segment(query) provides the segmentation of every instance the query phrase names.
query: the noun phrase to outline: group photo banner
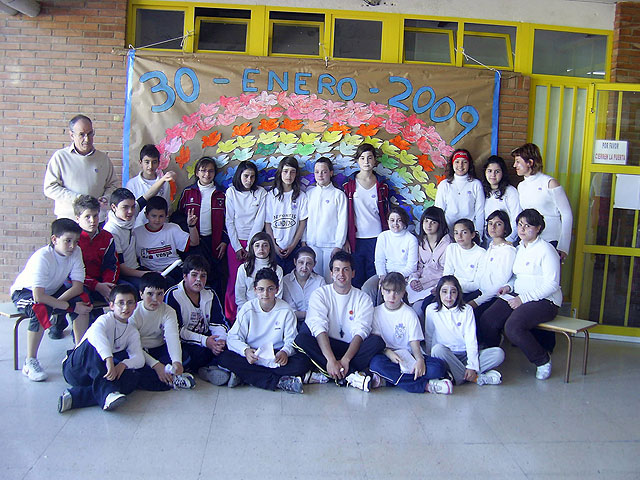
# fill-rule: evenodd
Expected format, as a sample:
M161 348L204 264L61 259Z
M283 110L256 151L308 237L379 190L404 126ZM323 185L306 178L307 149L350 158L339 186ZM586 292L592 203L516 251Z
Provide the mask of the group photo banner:
M147 53L131 50L128 55L127 89L123 146L123 182L139 173L139 151L146 144L155 144L160 152L160 170L174 170L178 177L171 190L174 196L194 181L194 165L201 156L213 157L218 168L216 182L220 188L228 188L239 161L250 160L258 167L260 185L271 184L278 164L284 156L295 156L300 164L303 188L313 184L313 165L318 158L328 157L334 165L334 182L338 187L359 170L354 155L359 144L370 143L378 149L380 156L376 171L389 185L392 202L401 205L416 219L434 202L437 183L443 179L446 160L456 148L465 148L471 152L477 169L497 148L499 74L490 70L426 65L390 64L366 62L328 62L318 59L260 57L208 54Z

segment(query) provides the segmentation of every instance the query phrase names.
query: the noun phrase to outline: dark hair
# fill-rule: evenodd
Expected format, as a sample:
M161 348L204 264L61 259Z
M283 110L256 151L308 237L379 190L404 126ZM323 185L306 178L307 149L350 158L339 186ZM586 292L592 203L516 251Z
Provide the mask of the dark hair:
M157 272L148 272L141 277L139 289L140 293L142 294L146 288L166 290L166 281L165 277L161 274Z
M166 200L162 197L158 196L153 196L155 197L150 198L147 203L145 208L145 212L148 213L152 210L161 210L168 214L168 205Z
M380 157L380 153L372 144L366 143L361 143L357 148L354 158L357 161L362 154L366 152L371 152L376 160Z
M330 159L327 157L319 157L321 158L317 159L314 165L314 166L319 163L323 163L327 165L328 169L332 172L334 171L334 168L331 159Z
M387 215L387 222L389 219L390 215L394 213L399 215L401 220L405 227L405 229L408 228L408 227L410 223L410 219L409 215L404 209L399 206L394 205L389 208Z
M255 164L249 161L244 160L239 163L235 172L232 180L232 184L238 192L247 191L247 190L242 183L241 176L245 170L250 169L254 171L255 177L254 181L252 185L249 190L254 192L257 188L258 170Z
M419 233L418 238L420 246L424 246L427 239L426 233L424 231L423 226L423 222L427 219L434 221L438 223L438 231L437 236L438 242L446 235L450 232L449 231L444 211L440 208L435 206L431 206L426 209L421 216L419 224Z
M524 218L529 225L536 227L541 227L538 233L538 237L542 233L546 226L544 218L542 214L540 214L538 210L530 208L522 210L516 218L516 223L519 223L520 219Z
M75 221L67 218L61 218L53 221L51 225L51 235L54 236L59 237L67 233L71 233L79 235L83 232L81 228Z
M69 129L72 130L76 123L82 120L88 121L91 125L93 123L92 122L90 118L85 115L81 114L79 114L75 116L69 121Z
M543 162L540 150L538 146L532 143L527 143L511 151L511 156L514 158L519 156L528 162L531 162L531 170L533 174L540 172L543 168Z
M245 271L248 277L252 276L254 272L256 259L254 250L254 246L257 241L263 240L268 242L270 250L268 259L269 267L275 271L277 266L275 247L273 240L270 235L265 232L258 232L251 238L247 247L247 252L248 254L244 264Z
M492 155L487 160L483 168L483 176L481 180L485 196L485 198L489 198L492 194L493 191L491 186L486 178L486 171L490 164L497 164L502 172L502 177L498 185L496 198L501 199L505 194L507 186L509 186L509 181L507 167L505 162L500 156Z
M450 283L457 288L458 294L456 301L453 306L458 309L462 309L465 304L463 297L463 292L460 284L458 280L455 276L451 275L447 275L442 277L437 284L435 290L436 307L436 311L440 311L442 309L443 305L440 294L441 294L441 290L445 283Z
M349 253L343 250L339 250L332 256L329 265L330 271L332 271L334 263L338 261L349 263L352 269L354 270L354 262L352 254Z
M316 260L316 255L315 251L311 248L307 246L301 246L296 252L293 259L295 263L302 254L306 254L310 256L314 259L314 263Z
M469 151L465 149L456 149L451 155L448 160L445 169L446 178L448 183L452 183L455 174L453 168L453 161L456 156L461 153L466 155L469 164L468 173L468 181L473 181L476 177L473 159Z
M98 200L94 197L90 195L81 195L75 199L73 203L74 214L79 217L85 210L100 211L100 204Z
M135 288L131 285L127 284L120 284L113 287L109 295L109 302L111 303L115 302L116 297L118 294L123 295L128 295L128 294L132 295L135 301L138 302L138 293Z
M298 161L295 157L287 156L282 158L277 168L274 180L274 188L277 192L275 197L279 200L281 200L284 194L284 186L282 180L282 173L285 166L291 167L296 169L296 176L292 185L292 200L295 201L298 197L300 193L300 166Z
M181 270L183 275L187 275L193 270L206 272L208 275L210 266L207 260L201 255L196 254L194 255L189 255L185 260L182 265Z
M486 222L493 219L497 217L503 221L505 229L504 230L504 234L503 239L509 236L513 231L510 220L508 215L505 211L501 210L496 210L487 217Z
M406 282L405 278L401 273L397 272L389 272L384 278L381 283L381 287L394 291L398 293L402 293L406 291Z
M145 156L156 159L159 159L160 155L160 153L156 146L153 144L146 144L141 148L140 153L140 161L142 161Z
M206 156L202 156L196 163L194 169L194 174L198 179L197 174L197 172L202 168L208 165L213 165L215 171L213 183L215 183L215 176L217 175L218 171L216 163L214 159L210 157Z
M135 201L136 199L133 193L129 190L125 188L119 188L114 190L110 197L110 205L117 205L124 200L130 199Z
M478 233L475 228L475 224L469 219L465 218L457 219L454 223L454 228L455 230L455 225L460 224L461 224L471 231L471 232L475 234L472 241L478 245L480 244L480 241Z
M256 275L255 275L253 284L254 288L255 288L260 280L267 280L273 282L276 288L279 288L279 279L276 273L273 269L265 267L257 271Z

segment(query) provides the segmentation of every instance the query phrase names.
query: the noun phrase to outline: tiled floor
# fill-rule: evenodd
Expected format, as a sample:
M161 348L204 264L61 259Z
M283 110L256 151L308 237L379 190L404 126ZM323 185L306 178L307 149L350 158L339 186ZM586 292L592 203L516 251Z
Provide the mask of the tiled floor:
M338 478L342 479L407 478L589 479L593 478L640 479L640 345L592 340L589 375L579 375L581 348L574 352L572 383L563 384L565 341L559 337L552 378L545 382L536 381L533 369L518 350L508 346L506 364L501 368L505 381L502 386L460 386L451 396L417 395L387 388L367 394L354 389L326 385L305 387L305 394L296 396L242 387L233 390L200 382L195 390L160 393L135 392L117 412L104 412L95 407L58 414L55 402L66 386L58 366L72 340L44 341L40 358L50 377L46 383L34 384L12 369L11 329L6 321L0 331L0 479L14 479L203 479Z

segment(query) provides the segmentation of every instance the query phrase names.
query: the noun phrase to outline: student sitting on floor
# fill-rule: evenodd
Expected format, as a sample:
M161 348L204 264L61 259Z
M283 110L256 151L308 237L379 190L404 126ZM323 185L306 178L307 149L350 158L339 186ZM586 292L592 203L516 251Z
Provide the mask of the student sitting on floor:
M176 311L180 335L185 369L190 372L197 372L202 379L216 385L224 385L229 380L229 373L217 367L218 357L225 348L228 328L227 321L223 314L220 302L214 290L206 286L209 264L201 255L190 255L182 265L183 280L177 285L168 290L165 297L166 303Z
M58 402L58 411L61 413L71 409L99 405L105 410L113 410L123 403L127 395L137 387L138 376L134 370L144 366L144 358L138 330L128 324L128 320L136 308L136 291L129 285L117 285L110 291L110 312L99 317L91 326L75 349L68 351L62 367L64 379L73 387L64 391ZM128 358L118 361L113 357L119 352L126 351Z
M279 280L275 272L269 268L263 268L256 273L254 280L254 288L256 297L242 306L228 335L228 350L221 352L218 365L232 372L227 386L234 387L243 382L263 389L272 390L280 389L288 393L303 393L301 377L308 371L310 365L306 356L294 350L293 343L297 333L295 313L286 302L276 297L279 286Z
M385 385L398 387L411 393L431 393L450 394L453 390L452 381L445 379L447 367L442 360L424 355L421 350L420 343L424 338L417 315L412 308L402 302L406 289L405 277L399 272L389 272L381 282L381 286L384 303L375 308L372 330L373 333L382 337L386 345L384 352L373 357L370 367L372 374L371 387L375 388Z
M165 286L165 278L157 272L147 272L141 279L140 295L141 299L129 321L139 332L146 365L140 371L140 388L153 391L158 391L181 388L188 389L195 387L195 379L190 373L184 372L182 361L182 353L176 311L164 302Z
M55 220L52 224L51 243L35 252L29 259L23 271L19 274L10 290L12 300L18 310L30 318L27 335L27 354L22 371L32 381L45 381L47 376L37 359L38 348L41 342L44 330L51 327L51 315L55 314L64 315L72 312L78 315L74 321L75 332L86 331L89 315L92 308L87 295L83 293L83 285L85 274L81 250L76 248L82 230L74 220L63 218ZM64 286L66 279L71 279L72 284L70 288ZM76 335L77 340L83 335Z
M294 310L297 318L299 322L305 319L311 294L318 288L326 284L324 277L314 272L315 260L316 258L314 250L307 246L299 248L294 257L295 270L284 276L282 280L282 286L283 298Z

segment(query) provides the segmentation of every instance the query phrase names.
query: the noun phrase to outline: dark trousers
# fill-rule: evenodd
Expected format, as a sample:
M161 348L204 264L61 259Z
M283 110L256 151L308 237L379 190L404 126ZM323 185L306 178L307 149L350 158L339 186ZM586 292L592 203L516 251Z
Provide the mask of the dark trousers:
M531 363L540 366L549 361L548 344L543 346L532 330L539 324L553 319L557 314L559 307L548 300L543 300L528 302L513 310L505 300L497 299L482 315L477 323L478 342L488 347L498 346L500 342L500 333L503 328L506 335L512 343L520 348Z
M259 388L270 390L276 390L280 378L284 376L302 376L310 369L310 363L307 357L301 353L297 353L289 357L286 365L275 368L270 368L249 363L245 357L228 350L224 350L219 356L219 361L218 365L234 373L246 383Z
M188 253L188 255L197 253L203 256L210 264L210 272L208 272L207 285L214 289L219 299L224 299L227 283L228 273L226 256L219 260L217 252L213 250L212 241L212 236L200 236L200 244L193 251ZM182 280L182 273L181 276L180 280Z
M357 238L355 248L352 253L354 262L355 275L351 284L357 288L362 288L362 285L371 277L376 274L374 261L375 259L375 249L377 241L377 238Z
M445 377L447 369L446 363L441 359L424 355L426 369L426 373L421 377L415 380L413 374L402 373L399 365L394 363L385 354L378 354L373 357L370 366L370 370L378 374L387 381L387 386L396 386L410 393L425 393L427 383L431 379L439 379Z
M295 268L294 258L297 252L301 247L300 241L295 247L291 253L285 258L281 258L281 257L277 255L276 258L278 265L280 265L283 270L283 276L293 271Z
M103 406L106 398L110 393L117 392L128 394L136 389L138 381L137 371L126 368L118 380L111 381L104 378L107 371L106 364L89 341L85 340L73 350L68 351L62 367L64 379L72 386L69 390L72 396L72 408L79 408L97 405ZM114 357L115 364L119 363L118 359Z
M319 368L321 372L328 376L327 367L327 360L321 350L317 340L312 334L306 324L303 324L295 340L294 345L299 351L307 355L312 362ZM382 338L376 335L369 335L362 343L358 351L349 364L349 369L347 375L356 371L367 371L373 357L384 350L385 344ZM350 344L340 340L329 338L331 348L335 356L338 360L342 358L347 351Z
M213 353L209 348L190 343L183 342L181 343L183 359L183 366L186 372L197 373L200 368L212 365L217 365L219 357L213 354Z
M161 381L154 369L147 365L146 365L136 371L138 376L138 384L137 388L150 391L165 391L171 389L171 386ZM158 347L146 349L148 353L160 362L166 365L172 363L166 344L165 344Z

